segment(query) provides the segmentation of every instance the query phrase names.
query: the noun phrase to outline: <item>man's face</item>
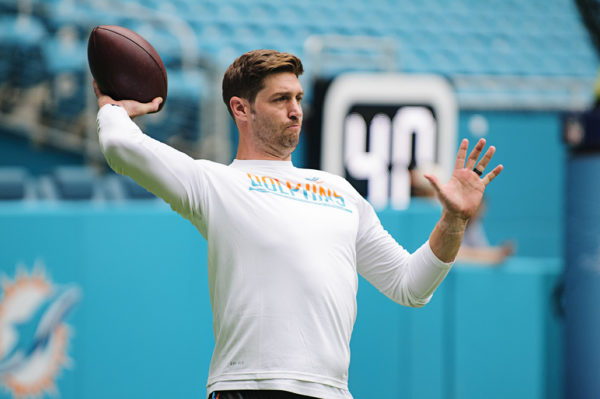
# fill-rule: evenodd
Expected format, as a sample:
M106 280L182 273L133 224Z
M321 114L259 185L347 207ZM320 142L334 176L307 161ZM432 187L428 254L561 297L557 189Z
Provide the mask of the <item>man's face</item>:
M300 105L303 95L303 91L296 74L289 72L282 72L267 76L264 81L264 88L258 92L254 102L250 104L251 112L250 126L255 138L266 150L274 155L290 155L298 143L301 129L303 113Z

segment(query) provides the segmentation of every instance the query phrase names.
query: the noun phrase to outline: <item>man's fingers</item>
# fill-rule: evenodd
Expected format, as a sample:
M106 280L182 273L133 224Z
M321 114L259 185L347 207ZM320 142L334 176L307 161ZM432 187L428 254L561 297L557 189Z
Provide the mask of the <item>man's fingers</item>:
M495 178L498 176L503 169L503 165L498 165L482 179L483 184L486 186Z
M145 103L141 103L133 101L124 101L122 102L128 113L131 118L158 111L159 106L163 100L161 97L155 97L151 102Z
M151 102L144 104L144 113L148 113L155 112L158 110L159 106L162 102L163 101L161 97L155 97Z
M156 97L150 102L146 103L142 103L132 100L126 100L116 101L109 96L101 92L95 80L93 82L93 86L94 92L98 100L98 104L99 108L106 104L115 104L124 108L132 119L138 116L159 111L158 110L160 105L164 100L160 97Z
M441 192L441 187L439 181L435 175L428 174L424 174L424 176L431 184L436 192L439 193Z
M156 108L157 110L159 106L163 101L163 99L161 97L158 97L154 98L152 102Z
M467 139L463 139L461 142L457 155L456 161L455 164L455 169L462 169L464 166L465 161L469 142Z
M494 154L496 149L494 146L490 146L482 158L477 164L477 165L474 167L483 172L485 170Z
M473 149L467 160L465 167L465 168L469 169L473 169L475 166L477 162L477 160L482 151L485 146L486 140L482 138L477 143Z

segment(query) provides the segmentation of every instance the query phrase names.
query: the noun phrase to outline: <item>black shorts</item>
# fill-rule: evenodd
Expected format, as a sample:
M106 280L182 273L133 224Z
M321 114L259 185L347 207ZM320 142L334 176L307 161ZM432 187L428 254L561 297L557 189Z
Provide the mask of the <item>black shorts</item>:
M218 391L211 393L208 397L208 399L319 399L317 398L301 395L290 392L277 390L238 390L234 391Z

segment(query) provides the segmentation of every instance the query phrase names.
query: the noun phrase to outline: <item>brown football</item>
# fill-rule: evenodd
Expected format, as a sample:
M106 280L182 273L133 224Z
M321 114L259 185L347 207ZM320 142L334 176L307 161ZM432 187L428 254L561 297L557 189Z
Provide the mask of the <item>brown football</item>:
M114 25L102 25L94 28L90 35L88 43L88 62L93 77L102 93L106 94L117 100L130 99L145 103L152 101L156 96L164 99L157 110L160 111L166 102L168 85L167 74L165 67L159 55L153 46L140 35L129 29Z

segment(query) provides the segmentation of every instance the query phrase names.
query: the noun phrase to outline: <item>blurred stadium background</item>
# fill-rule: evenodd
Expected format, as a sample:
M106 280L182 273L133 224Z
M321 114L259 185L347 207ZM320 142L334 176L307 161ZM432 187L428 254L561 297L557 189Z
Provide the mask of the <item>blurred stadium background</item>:
M87 62L87 36L96 25L119 24L137 32L155 46L168 69L169 97L162 112L138 120L146 133L196 157L229 163L236 150L236 133L220 97L222 72L239 54L258 47L293 52L303 60L306 72L300 79L306 91L304 138L294 156L296 166L319 167L321 157L320 127L323 93L331 80L350 72L389 73L409 76L436 75L449 84L457 104L455 146L464 137L474 140L484 137L498 148L497 159L506 169L489 189L485 225L492 244L509 239L517 243L517 254L496 268L458 264L430 305L423 310L400 310L360 280L358 321L353 338L350 387L356 398L586 398L565 392L564 308L560 294L566 255L567 171L571 151L563 139L566 121L592 108L599 63L597 45L599 7L597 0L437 0L305 1L286 3L275 0L114 0L0 0L0 270L8 279L41 263L54 283L76 283L84 296L69 322L74 332L69 348L70 368L52 377L62 398L202 398L212 344L205 266L205 244L197 232L134 182L110 172L98 148L95 119L97 109ZM381 209L380 215L388 230L409 249L415 249L427 236L439 212L435 206L415 199L406 210ZM16 391L2 374L7 398Z

